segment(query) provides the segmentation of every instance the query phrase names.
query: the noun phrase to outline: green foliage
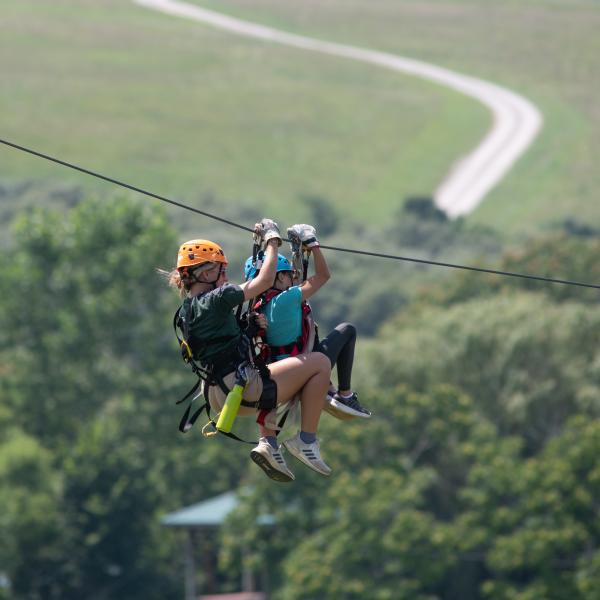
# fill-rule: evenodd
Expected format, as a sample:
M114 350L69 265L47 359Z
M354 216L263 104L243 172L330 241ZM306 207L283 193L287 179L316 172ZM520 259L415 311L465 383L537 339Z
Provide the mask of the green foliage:
M461 257L468 256L470 261L476 258L480 260L485 256L497 256L502 248L502 240L497 232L489 227L468 225L464 219L449 220L443 212L436 208L431 199L425 198L407 198L395 215L392 226L386 232L388 239L394 240L400 249L409 249L426 254L425 258L435 259L444 256L446 261L451 257Z
M324 423L323 452L336 471L328 482L291 462L303 491L258 480L253 492L245 494L242 508L231 521L224 539L224 555L232 561L244 545L253 548L253 567L268 566L275 581L275 598L405 598L474 599L592 598L597 580L596 556L589 552L600 544L596 502L600 494L597 461L600 439L600 419L573 418L563 431L533 457L525 458L521 438L501 436L497 429L477 415L477 406L451 388L436 388L423 395L400 388L393 393L378 395L380 416L367 425ZM276 518L274 534L266 536L256 517L267 512ZM280 574L276 569L278 554L285 556Z
M593 302L519 290L510 285L436 306L432 301L411 305L383 327L371 344L361 340L356 377L365 404L376 412L370 422L338 423L325 416L321 427L323 456L335 468L331 480L324 480L292 462L302 492L259 481L225 535L223 559L231 560L241 552L239 534L255 550L254 567L271 566L277 598L413 598L519 600L572 598L578 600L593 598L598 588L598 549L600 542L597 512L600 411L597 366L600 314ZM275 517L279 534L265 538L255 519L265 511ZM590 264L597 249L588 241L577 255L582 264ZM278 556L285 556L280 572L275 567Z
M22 215L16 227L13 246L0 256L0 338L2 411L0 415L0 499L4 508L0 523L0 563L15 598L74 598L89 597L168 598L178 594L181 572L169 558L179 552L173 536L164 534L159 525L160 515L232 488L241 480L243 468L238 449L225 452L223 440L210 443L200 439L199 428L183 438L176 429L183 410L173 405L196 380L182 365L171 329L171 318L179 300L155 272L157 267L170 268L178 243L163 211L126 198L84 201L65 215L53 210L36 210Z
M276 486L260 480L234 520L224 541L226 545L251 544L268 566L283 551L287 556L275 587L278 598L360 597L387 598L435 598L448 583L448 575L458 564L452 545L455 535L446 520L451 513L457 487L464 478L469 459L463 459L462 442L477 425L468 399L449 388L438 388L429 395L415 394L403 389L379 397L380 410L386 417L374 418L372 423L347 425L324 422L323 453L337 473L331 480L321 479L294 462L293 466L303 493L291 486ZM267 548L256 517L265 511L274 516L278 535L269 536Z
M596 237L587 238L558 234L531 240L521 248L508 251L496 268L499 270L598 285L600 281L600 266L597 259L600 249L600 239ZM548 297L558 302L570 300L592 304L598 304L598 290L580 287L545 283L539 281L470 272L461 272L446 285L429 291L429 300L439 304L448 305L479 297L492 296L512 290L525 290L542 292Z
M139 381L131 373L162 369L164 364L170 308L174 303L155 272L154 267L170 265L168 250L176 246L162 213L120 198L111 201L82 203L70 213L67 220L57 212L38 209L22 217L15 230L16 251L8 257L1 286L5 300L0 308L0 323L4 332L3 347L8 363L7 385L14 406L23 408L35 399L35 410L14 412L40 439L59 441L61 437L72 438L80 424L95 413L106 400L119 394L118 389L136 390Z
M73 532L64 550L70 564L71 575L65 583L64 595L74 598L86 596L88 590L94 590L102 597L138 597L161 598L169 595L168 572L168 557L178 550L173 543L165 543L160 528L157 510L165 493L165 480L148 459L153 455L153 439L134 436L128 429L127 422L135 418L135 412L113 406L82 429L80 435L64 459L63 467L65 482L63 510ZM139 593L140 581L144 581L145 593Z
M482 585L485 596L493 599L542 597L552 599L593 597L588 594L598 580L593 568L593 550L600 541L596 503L600 492L597 462L597 454L600 449L600 421L574 417L567 425L563 433L547 445L539 455L524 461L513 458L509 477L504 477L502 486L498 485L498 474L508 473L508 465L496 460L485 468L474 471L464 493L467 503L464 518L491 532L492 536L487 556L487 563L494 577Z
M40 598L56 599L60 598L59 588L55 585L55 574L63 569L63 563L55 548L64 541L66 523L62 510L60 497L61 493L62 478L53 463L53 456L33 438L17 428L13 426L3 430L0 439L0 503L2 510L0 517L0 563L3 573L8 577L15 598Z
M11 248L0 256L0 388L4 401L0 410L0 536L0 562L13 598L175 598L181 594L180 539L160 528L160 515L237 487L243 501L220 535L219 591L237 591L243 566L269 574L274 598L416 598L422 600L593 599L599 584L597 499L600 495L597 458L600 447L599 363L600 313L593 298L516 289L512 283L485 291L448 280L446 297L440 284L424 302L411 302L382 328L372 343L361 338L354 380L364 401L375 413L370 421L340 422L324 414L320 430L324 458L335 468L331 478L322 478L289 457L297 482L278 486L249 464L246 448L223 439L201 440L198 426L184 437L175 432L180 410L172 405L194 381L180 362L169 324L178 300L155 273L155 266L169 268L178 242L163 213L141 203L123 199L83 202L64 215L45 209L21 216ZM358 292L334 307L318 306L339 320L339 306L368 316L374 328L398 300L397 284L389 275L388 265L378 263L368 273L382 282L371 297L359 284L365 272L359 262L344 256L332 271L349 270L340 288L353 281ZM577 239L579 269L592 265L597 248L592 238ZM534 245L518 259L541 268L544 253ZM245 437L254 438L256 426L249 420L238 428ZM275 526L265 525L265 514L275 519Z
M370 383L387 387L403 382L422 390L432 383L442 381L458 386L473 398L480 410L506 433L519 432L533 448L560 431L567 416L579 412L593 416L600 415L598 365L598 341L600 334L600 312L597 308L574 303L554 304L541 295L505 293L497 297L471 301L445 308L418 305L386 324L378 338L361 357L360 372Z

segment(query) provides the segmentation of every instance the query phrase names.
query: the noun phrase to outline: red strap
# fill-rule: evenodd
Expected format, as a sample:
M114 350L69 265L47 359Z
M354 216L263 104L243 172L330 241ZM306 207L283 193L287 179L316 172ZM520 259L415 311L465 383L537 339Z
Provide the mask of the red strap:
M280 294L283 290L274 290L272 289L261 295L253 307L253 310L258 310L264 306L269 302L276 296Z
M265 427L265 421L266 417L270 411L271 410L265 409L261 409L258 414L256 421L260 426Z
M311 350L306 348L305 347L308 342L310 335L310 324L307 316L311 313L311 308L305 301L302 305L302 332L301 336L302 340L302 350Z

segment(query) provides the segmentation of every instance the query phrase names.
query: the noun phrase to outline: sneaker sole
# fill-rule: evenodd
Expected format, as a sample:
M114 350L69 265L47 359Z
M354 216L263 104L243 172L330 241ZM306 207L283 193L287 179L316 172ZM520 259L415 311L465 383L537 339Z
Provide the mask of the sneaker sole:
M263 470L270 479L280 482L290 482L294 480L294 478L274 468L264 456L257 452L251 450L250 456L253 461Z
M306 460L304 458L302 454L296 454L293 449L284 442L284 446L292 456L301 462L301 463L323 476L328 477L331 475L331 471L327 472L324 472L316 468L313 464Z
M355 410L339 402L332 398L331 402L331 406L332 406L341 412L345 414L360 418L370 418L372 413L363 413Z
M351 415L347 413L344 413L328 404L322 409L326 412L335 418L339 420L345 421L352 420L358 418L354 415Z

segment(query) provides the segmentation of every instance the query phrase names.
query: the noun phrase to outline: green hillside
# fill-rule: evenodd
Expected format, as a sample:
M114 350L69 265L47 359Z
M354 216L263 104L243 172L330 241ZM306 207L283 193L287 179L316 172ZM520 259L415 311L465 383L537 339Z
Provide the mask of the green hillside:
M90 4L71 0L43 3L27 0L5 0L0 25L0 67L5 91L0 100L0 129L3 137L160 193L199 204L210 196L221 204L270 214L289 224L308 215L300 199L308 195L326 199L342 213L378 226L385 222L407 195L430 193L457 155L469 149L480 137L490 121L485 110L473 102L441 88L414 79L347 61L256 42L113 0ZM8 183L44 179L107 191L107 186L2 147L0 180Z
M600 113L597 100L599 80L597 58L600 53L600 9L594 0L578 0L574 2L532 0L491 3L485 0L433 1L427 2L388 0L375 0L370 2L339 0L288 3L275 0L196 0L197 4L298 33L350 44L369 47L427 61L503 85L525 96L539 107L545 118L543 131L527 154L471 217L471 221L493 225L506 232L527 232L545 228L572 215L584 221L600 222L600 204L597 200L597 191L600 186L600 171L595 166L595 156L600 138ZM448 117L453 120L462 119L458 113Z

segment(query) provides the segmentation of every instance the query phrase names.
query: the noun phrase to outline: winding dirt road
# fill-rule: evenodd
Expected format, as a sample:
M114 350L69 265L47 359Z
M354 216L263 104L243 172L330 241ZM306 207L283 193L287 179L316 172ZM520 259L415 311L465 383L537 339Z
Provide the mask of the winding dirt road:
M472 152L458 160L434 193L435 203L451 217L465 215L472 211L480 204L491 189L499 183L534 140L542 125L543 120L540 112L532 103L512 91L492 83L445 69L438 66L388 53L300 36L228 16L177 0L133 0L136 4L171 15L194 20L236 34L372 64L422 78L450 88L477 100L483 104L491 111L493 118L492 126L480 143Z

